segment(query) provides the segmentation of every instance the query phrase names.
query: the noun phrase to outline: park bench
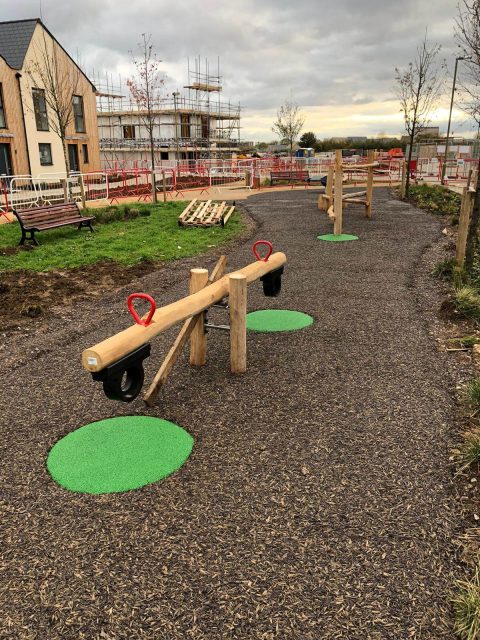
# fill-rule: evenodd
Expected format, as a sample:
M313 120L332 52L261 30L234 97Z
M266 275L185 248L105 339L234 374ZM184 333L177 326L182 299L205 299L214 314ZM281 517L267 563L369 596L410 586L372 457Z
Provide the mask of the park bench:
M22 236L19 245L25 244L25 239L29 239L36 245L40 245L34 236L35 232L56 228L69 225L77 224L79 229L83 227L88 227L93 233L92 221L96 217L92 216L83 216L76 202L66 202L52 205L13 211L20 224L22 232ZM26 237L29 232L30 238Z
M309 172L300 170L286 170L284 171L275 171L270 173L270 186L273 186L273 183L277 181L288 181L289 183L300 182L304 183L306 187L309 180Z

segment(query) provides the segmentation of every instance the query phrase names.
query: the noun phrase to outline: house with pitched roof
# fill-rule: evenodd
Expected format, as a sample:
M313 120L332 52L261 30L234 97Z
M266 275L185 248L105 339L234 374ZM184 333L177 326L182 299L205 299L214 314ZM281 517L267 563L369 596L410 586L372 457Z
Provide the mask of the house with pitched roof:
M81 69L39 19L0 22L0 175L29 175L36 177L52 175L61 176L71 172L85 173L98 170L100 166L99 144L96 111L96 89Z

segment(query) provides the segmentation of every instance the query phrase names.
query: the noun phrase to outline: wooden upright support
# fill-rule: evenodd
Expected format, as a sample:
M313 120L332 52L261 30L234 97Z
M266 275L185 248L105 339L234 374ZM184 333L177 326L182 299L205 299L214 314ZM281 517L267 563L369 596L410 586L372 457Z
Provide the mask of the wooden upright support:
M154 406L155 400L161 388L166 381L174 365L178 359L184 347L191 335L197 322L203 318L203 312L188 319L184 323L175 341L161 365L147 391L144 396L144 400L149 407ZM227 263L226 255L222 255L217 262L208 280L207 286L223 277Z
M373 165L368 167L367 182L366 191L366 195L365 216L370 219L372 215L373 185L374 177L374 169ZM368 164L373 164L375 159L375 153L373 149L368 152Z
M462 268L465 260L466 248L469 225L474 201L475 191L464 187L458 226L456 250L456 263L457 267Z
M244 274L233 274L229 277L230 301L230 351L231 373L244 373L246 370L246 325L247 300L247 279Z
M342 151L340 150L336 150L335 157L335 179L334 202L334 235L342 235L343 202L342 197L343 182Z
M194 366L202 366L206 364L207 341L205 332L204 321L204 315L202 312L201 316L196 323L191 335L190 360L190 364ZM208 281L208 270L204 269L191 269L190 274L190 294L196 293L205 287Z

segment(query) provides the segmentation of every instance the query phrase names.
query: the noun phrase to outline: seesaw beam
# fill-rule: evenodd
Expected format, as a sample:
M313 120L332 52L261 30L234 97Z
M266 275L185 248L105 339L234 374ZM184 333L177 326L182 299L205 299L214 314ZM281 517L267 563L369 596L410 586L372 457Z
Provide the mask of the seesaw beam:
M88 372L98 372L146 343L155 336L176 324L200 313L230 294L230 276L234 275L245 275L247 284L252 283L264 275L280 268L286 263L287 259L285 253L277 252L270 256L267 262L257 261L231 274L226 275L216 282L189 296L158 309L153 316L151 324L144 326L136 324L105 340L85 350L82 355L82 365Z

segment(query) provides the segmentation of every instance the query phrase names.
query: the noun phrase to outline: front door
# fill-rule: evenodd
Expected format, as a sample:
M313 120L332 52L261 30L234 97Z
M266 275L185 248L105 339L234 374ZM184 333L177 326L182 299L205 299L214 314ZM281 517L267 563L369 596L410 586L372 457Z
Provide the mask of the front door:
M12 168L10 148L10 143L0 143L0 175L5 175L9 176L12 175Z
M78 146L75 144L69 144L68 147L69 160L70 172L79 172L79 163Z

